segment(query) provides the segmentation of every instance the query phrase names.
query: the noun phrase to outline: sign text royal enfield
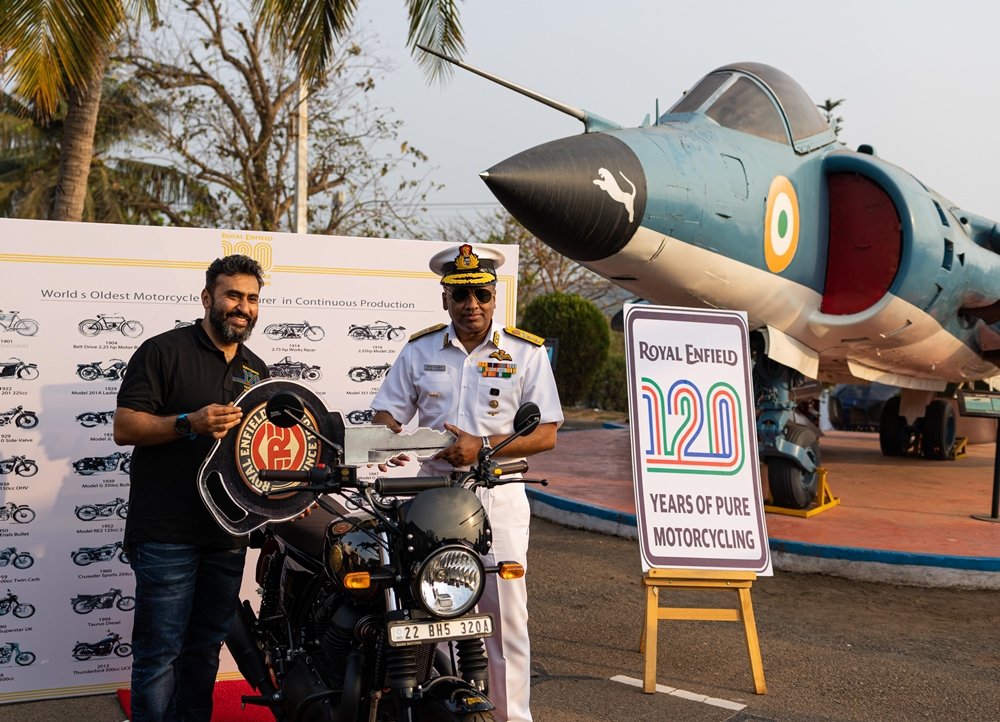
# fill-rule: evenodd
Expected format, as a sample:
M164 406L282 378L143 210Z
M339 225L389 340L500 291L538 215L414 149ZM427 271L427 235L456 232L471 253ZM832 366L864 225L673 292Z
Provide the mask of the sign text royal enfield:
M294 486L296 482L276 483L261 481L258 469L289 470L311 469L317 462L320 447L318 441L298 427L280 428L267 421L266 404L261 404L248 413L241 424L236 448L237 464L246 485L256 493L279 491L289 486ZM307 414L302 422L311 429L317 429L314 419Z

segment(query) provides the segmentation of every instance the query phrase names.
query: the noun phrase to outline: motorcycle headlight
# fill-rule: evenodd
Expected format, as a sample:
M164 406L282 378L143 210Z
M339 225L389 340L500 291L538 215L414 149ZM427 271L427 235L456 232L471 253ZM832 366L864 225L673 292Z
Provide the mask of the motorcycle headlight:
M422 564L416 578L416 595L424 608L433 615L444 618L454 618L462 615L475 606L483 592L485 579L484 567L479 555L463 547L446 547L433 552Z

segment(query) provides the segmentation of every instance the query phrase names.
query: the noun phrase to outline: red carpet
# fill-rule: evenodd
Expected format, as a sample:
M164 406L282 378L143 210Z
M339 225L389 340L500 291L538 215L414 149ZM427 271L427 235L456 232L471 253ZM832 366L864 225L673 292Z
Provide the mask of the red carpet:
M241 696L255 694L253 690L244 680L234 680L220 681L216 683L213 696L213 709L212 722L274 722L274 717L268 709L260 707L248 705L242 710ZM117 695L122 708L128 718L131 719L131 709L130 690L126 688L117 689Z

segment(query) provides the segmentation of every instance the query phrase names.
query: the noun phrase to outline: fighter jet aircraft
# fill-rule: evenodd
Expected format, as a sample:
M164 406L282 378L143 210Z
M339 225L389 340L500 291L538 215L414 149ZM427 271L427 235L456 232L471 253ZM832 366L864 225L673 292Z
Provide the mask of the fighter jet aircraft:
M853 151L841 144L804 90L783 71L758 63L734 63L709 72L654 122L632 129L543 96L458 61L452 62L583 121L585 134L552 141L513 156L482 173L484 181L509 212L544 243L654 304L744 310L751 324L759 414L758 438L776 504L805 508L815 495L819 450L815 430L794 421L792 386L800 376L832 382L877 381L902 387L902 394L886 403L880 427L881 449L887 455L918 453L937 460L953 457L955 418L951 404L933 395L950 383L989 379L1000 374L1000 230L995 222L964 211L902 169L876 156L869 146Z

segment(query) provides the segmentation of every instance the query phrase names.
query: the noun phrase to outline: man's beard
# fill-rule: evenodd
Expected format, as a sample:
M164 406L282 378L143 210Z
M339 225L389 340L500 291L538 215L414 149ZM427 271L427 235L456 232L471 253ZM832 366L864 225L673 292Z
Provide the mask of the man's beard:
M209 314L209 320L212 327L220 337L227 343L242 343L250 336L257 320L249 316L238 311L233 311L226 315L222 313L214 303ZM228 317L240 317L248 319L248 325L244 328L235 328L229 325L226 321Z

